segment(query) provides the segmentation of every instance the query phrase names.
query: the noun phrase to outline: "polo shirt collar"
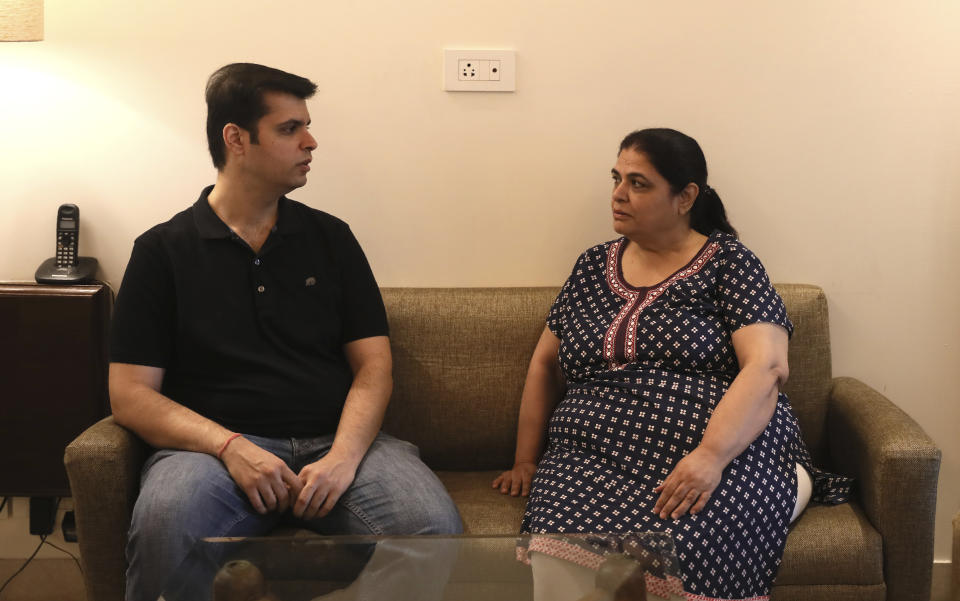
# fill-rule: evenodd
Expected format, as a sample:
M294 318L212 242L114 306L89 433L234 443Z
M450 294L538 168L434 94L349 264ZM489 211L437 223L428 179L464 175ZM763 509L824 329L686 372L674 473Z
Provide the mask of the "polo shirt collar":
M208 197L214 186L210 185L202 190L200 196L193 206L194 219L201 239L213 239L228 238L234 235L232 230L220 219L209 205ZM283 235L293 234L304 231L305 224L303 219L297 215L297 208L291 200L283 196L278 202L278 217L274 232Z

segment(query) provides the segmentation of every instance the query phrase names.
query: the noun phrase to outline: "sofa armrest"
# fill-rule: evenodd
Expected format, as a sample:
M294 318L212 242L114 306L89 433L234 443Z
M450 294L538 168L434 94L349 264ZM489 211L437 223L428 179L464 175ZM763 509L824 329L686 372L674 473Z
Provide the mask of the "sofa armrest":
M108 416L87 429L66 447L64 461L71 487L87 596L88 601L119 601L123 599L126 567L125 552L127 532L133 507L139 488L140 472L149 449L143 441L126 429L116 424L112 416Z
M856 477L855 488L868 518L883 537L884 575L889 599L926 601L930 598L935 512L941 451L913 419L876 390L853 378L835 378L827 418L828 437L831 456L839 472Z

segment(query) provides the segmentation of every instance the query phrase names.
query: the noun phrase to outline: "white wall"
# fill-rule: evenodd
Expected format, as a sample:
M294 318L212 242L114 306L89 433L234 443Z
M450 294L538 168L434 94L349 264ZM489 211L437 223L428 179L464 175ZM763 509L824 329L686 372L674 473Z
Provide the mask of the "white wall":
M291 196L351 222L382 285L429 286L559 285L582 248L614 236L609 217L609 173L620 137L635 127L672 126L697 137L707 154L712 185L719 191L743 240L761 256L775 280L821 284L830 301L835 374L856 376L887 394L918 420L943 449L936 549L938 559L950 556L949 519L960 506L960 441L958 318L960 231L960 3L936 1L686 2L527 0L364 2L289 1L273 5L253 0L210 1L46 0L46 40L36 44L0 44L0 241L0 279L32 279L35 267L52 252L55 209L65 201L81 206L81 253L99 257L105 278L118 286L134 236L193 202L202 185L214 180L203 137L203 87L208 74L226 62L251 59L315 78L321 89L310 104L320 145L309 185ZM504 47L517 49L518 89L514 94L454 94L441 91L443 47Z

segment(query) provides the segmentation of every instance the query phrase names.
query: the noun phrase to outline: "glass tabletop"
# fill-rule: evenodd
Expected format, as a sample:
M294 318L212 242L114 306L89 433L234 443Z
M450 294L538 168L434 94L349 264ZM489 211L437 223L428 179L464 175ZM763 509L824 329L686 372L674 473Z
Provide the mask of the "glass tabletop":
M686 599L671 536L661 533L492 536L310 536L202 539L166 585L163 601L344 601L351 600L376 601L475 601L502 600L531 601L672 601Z

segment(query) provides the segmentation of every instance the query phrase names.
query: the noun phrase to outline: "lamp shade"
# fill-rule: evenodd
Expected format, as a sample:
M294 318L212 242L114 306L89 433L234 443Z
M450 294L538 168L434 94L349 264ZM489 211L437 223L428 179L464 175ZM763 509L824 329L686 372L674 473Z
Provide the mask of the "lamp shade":
M43 0L0 0L0 41L38 41L43 39Z

